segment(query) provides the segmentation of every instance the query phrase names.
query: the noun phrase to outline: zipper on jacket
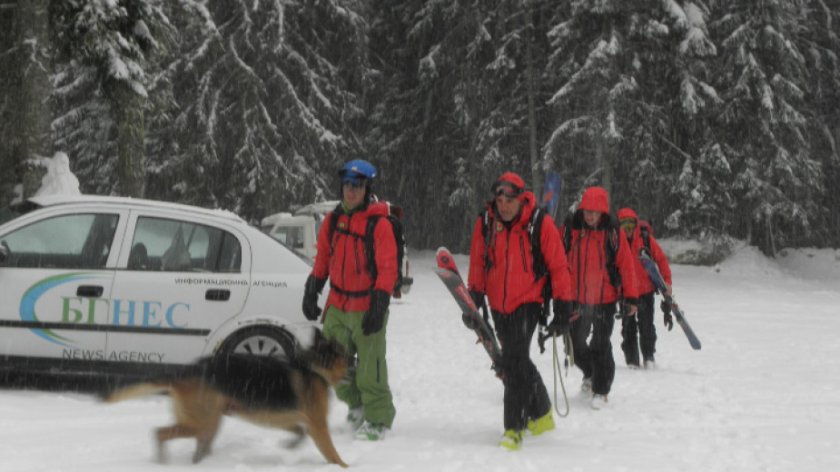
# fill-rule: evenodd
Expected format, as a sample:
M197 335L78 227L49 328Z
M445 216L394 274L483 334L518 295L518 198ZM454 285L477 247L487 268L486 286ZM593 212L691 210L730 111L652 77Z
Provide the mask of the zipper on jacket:
M523 267L526 273L530 271L529 267L528 266L527 259L525 251L525 242L524 235L520 234L520 248L522 260Z

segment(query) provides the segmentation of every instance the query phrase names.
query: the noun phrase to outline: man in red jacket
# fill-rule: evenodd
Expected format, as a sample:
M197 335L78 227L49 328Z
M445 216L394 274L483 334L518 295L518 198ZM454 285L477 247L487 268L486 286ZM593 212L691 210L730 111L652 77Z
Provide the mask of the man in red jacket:
M634 317L626 317L622 319L622 347L627 365L633 368L639 368L639 348L640 344L645 369L655 367L655 361L654 356L657 337L654 325L654 295L655 289L638 257L643 250L647 251L652 260L656 263L666 285L668 295L670 296L672 279L670 267L667 258L650 231L649 225L645 222L640 222L636 213L632 208L621 208L617 214L620 224L628 239L635 262L635 270L637 275L640 301L638 316ZM665 324L670 330L673 326L673 321L669 312L665 313Z
M550 334L559 335L568 331L571 310L568 268L557 229L552 218L536 208L534 193L525 190L524 179L512 172L506 172L491 187L494 198L476 222L471 243L468 285L471 295L479 308L485 308L485 294L489 303L496 332L502 348L502 378L504 385L504 434L499 445L514 451L520 448L526 427L534 436L555 428L549 396L539 373L529 356L532 337L542 313L545 289L554 302L554 317L549 327ZM466 316L463 323L472 328L472 320ZM551 285L546 287L547 279Z
M326 218L319 231L316 256L312 272L306 283L303 304L304 315L311 320L317 319L321 312L317 305L318 296L329 277L330 289L324 313L324 336L342 343L349 355L357 357L356 367L349 381L336 387L336 395L349 406L348 420L356 427L357 439L376 440L382 439L391 426L396 413L389 386L386 359L386 328L390 298L397 278L397 247L391 224L386 217L389 211L386 203L371 201L371 183L376 174L376 168L365 160L349 161L339 172L342 192L342 201ZM373 255L366 251L368 224L372 218L377 218L373 227Z
M608 193L599 186L586 189L575 213L569 216L564 224L564 241L571 274L572 297L577 306L572 317L571 330L575 362L584 374L582 389L586 394L592 393L591 405L595 409L605 407L615 373L615 366L610 339L613 331L617 303L621 300L627 305L624 316L633 317L637 312L638 295L633 257L625 236L609 213ZM591 341L587 342L591 332Z

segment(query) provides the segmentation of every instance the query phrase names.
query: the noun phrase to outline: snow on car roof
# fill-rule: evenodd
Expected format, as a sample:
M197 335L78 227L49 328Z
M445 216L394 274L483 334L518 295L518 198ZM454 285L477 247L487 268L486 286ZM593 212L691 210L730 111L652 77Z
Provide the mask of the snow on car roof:
M184 211L195 212L208 216L218 217L242 223L247 224L240 216L228 210L218 209L210 209L184 204L128 197L89 195L79 195L53 194L55 195L31 196L28 200L41 207L49 207L68 204L88 203L105 204L119 204L153 208L168 209Z

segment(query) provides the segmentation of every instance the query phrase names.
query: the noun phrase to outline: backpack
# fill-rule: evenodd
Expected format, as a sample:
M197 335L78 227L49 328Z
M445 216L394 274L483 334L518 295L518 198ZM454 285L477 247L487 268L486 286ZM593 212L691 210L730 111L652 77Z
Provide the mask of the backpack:
M648 221L639 219L637 223L640 229L640 235L643 241L644 246L650 255L651 251L650 239L653 235L653 229Z
M388 206L388 216L375 215L368 218L365 233L363 237L367 259L367 267L371 280L375 281L378 275L375 260L375 250L373 234L377 223L383 218L387 218L394 235L397 248L397 259L398 275L392 295L399 298L404 277L403 266L405 255L405 245L404 226L401 219L403 212L402 208L385 201ZM344 229L337 228L338 217L344 213L339 202L330 219L328 233L331 245L335 231L354 237L359 238L359 235Z
M610 282L617 290L621 285L621 279L616 262L616 256L619 248L620 240L620 226L617 217L612 214L607 214L606 221L602 219L601 226L604 226L607 236L604 240L604 252L606 256L606 262L605 266L608 272ZM581 230L584 226L583 215L582 211L577 211L568 215L564 221L562 234L564 246L567 256L571 250L572 246L573 229ZM650 243L648 237L644 235L646 243Z

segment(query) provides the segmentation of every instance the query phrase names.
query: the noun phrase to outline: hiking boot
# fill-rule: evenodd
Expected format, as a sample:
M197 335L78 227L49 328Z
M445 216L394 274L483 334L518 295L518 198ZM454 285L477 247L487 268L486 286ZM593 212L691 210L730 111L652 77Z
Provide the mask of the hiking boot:
M365 421L356 431L356 439L362 440L375 441L383 440L385 435L389 428L382 424Z
M591 377L584 377L581 386L581 392L584 394L591 394L592 392L592 382Z
M349 409L346 419L353 431L357 431L362 425L364 421L364 412L363 407L358 407Z
M512 451L519 450L521 447L523 439L523 431L519 431L510 429L505 431L499 445L500 446L507 449Z
M591 405L592 409L596 410L600 410L606 407L608 402L607 394L595 394L591 401Z
M528 430L533 436L537 436L545 432L550 431L555 429L555 422L554 422L551 410L549 410L546 414L539 418L535 420L529 419L527 426Z

